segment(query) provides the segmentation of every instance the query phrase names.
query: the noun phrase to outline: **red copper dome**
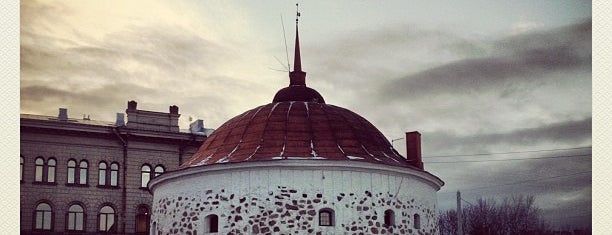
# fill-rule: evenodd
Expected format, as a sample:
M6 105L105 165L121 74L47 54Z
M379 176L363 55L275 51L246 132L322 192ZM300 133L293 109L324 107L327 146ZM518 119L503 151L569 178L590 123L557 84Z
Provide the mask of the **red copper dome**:
M183 164L181 168L212 164L290 159L315 159L361 161L406 167L415 165L422 170L422 166L415 163L411 164L401 156L397 152L379 130L364 118L349 110L339 107L326 104L322 96L315 90L305 85L306 72L302 72L297 22L296 18L296 36L294 66L294 71L289 73L290 81L289 86L278 91L274 98L272 103L255 108L233 118L228 121L211 134L189 161Z
M322 103L294 101L269 103L248 111L229 120L211 134L189 161L183 164L181 168L222 163L292 159L315 159L361 161L406 167L410 165L405 158L399 155L389 142L378 129L365 119L352 111L339 107Z

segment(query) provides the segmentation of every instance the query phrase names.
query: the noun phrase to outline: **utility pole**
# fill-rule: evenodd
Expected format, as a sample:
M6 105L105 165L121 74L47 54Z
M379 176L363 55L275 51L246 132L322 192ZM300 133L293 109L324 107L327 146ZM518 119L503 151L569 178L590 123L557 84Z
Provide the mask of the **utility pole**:
M461 200L461 196L460 191L457 191L457 234L459 235L463 235L463 230L462 226L463 222L462 213Z

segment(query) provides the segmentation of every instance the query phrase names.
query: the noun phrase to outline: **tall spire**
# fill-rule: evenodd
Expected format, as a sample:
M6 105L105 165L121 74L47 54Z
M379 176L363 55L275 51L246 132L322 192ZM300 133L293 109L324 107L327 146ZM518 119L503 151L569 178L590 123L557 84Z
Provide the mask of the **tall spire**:
M298 26L300 14L298 7L300 7L299 6L296 2L296 37L295 41L294 64L294 71L290 72L289 76L290 78L290 86L305 86L305 77L306 73L302 71L301 64L301 60L299 42L299 35Z

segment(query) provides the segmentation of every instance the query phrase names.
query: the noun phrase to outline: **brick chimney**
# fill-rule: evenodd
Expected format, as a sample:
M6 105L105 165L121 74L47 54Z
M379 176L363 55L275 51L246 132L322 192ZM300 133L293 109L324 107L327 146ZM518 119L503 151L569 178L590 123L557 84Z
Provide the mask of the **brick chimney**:
M67 121L68 119L67 109L65 108L59 108L58 120L63 121Z
M421 150L421 135L418 131L415 131L411 132L406 132L406 147L407 155L406 153L407 160L410 164L422 170L424 170L424 166L422 161Z

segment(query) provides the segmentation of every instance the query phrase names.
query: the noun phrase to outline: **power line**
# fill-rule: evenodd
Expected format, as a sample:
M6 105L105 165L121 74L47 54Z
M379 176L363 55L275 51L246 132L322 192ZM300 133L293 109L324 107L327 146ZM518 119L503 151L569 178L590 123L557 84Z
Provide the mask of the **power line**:
M582 146L584 147L564 148L555 149L533 150L518 151L506 152L482 153L469 154L447 155L424 156L423 158L437 158L454 157L475 156L497 155L524 153L549 152L552 151L579 150L580 149L585 149L592 148L592 146Z
M510 161L531 160L544 159L565 158L590 156L593 154L583 154L579 155L575 155L557 156L541 157L525 158L521 158L501 159L479 160L475 160L455 161L445 161L427 162L423 162L425 163L430 164L434 164L455 163L463 163L484 162L489 162Z

